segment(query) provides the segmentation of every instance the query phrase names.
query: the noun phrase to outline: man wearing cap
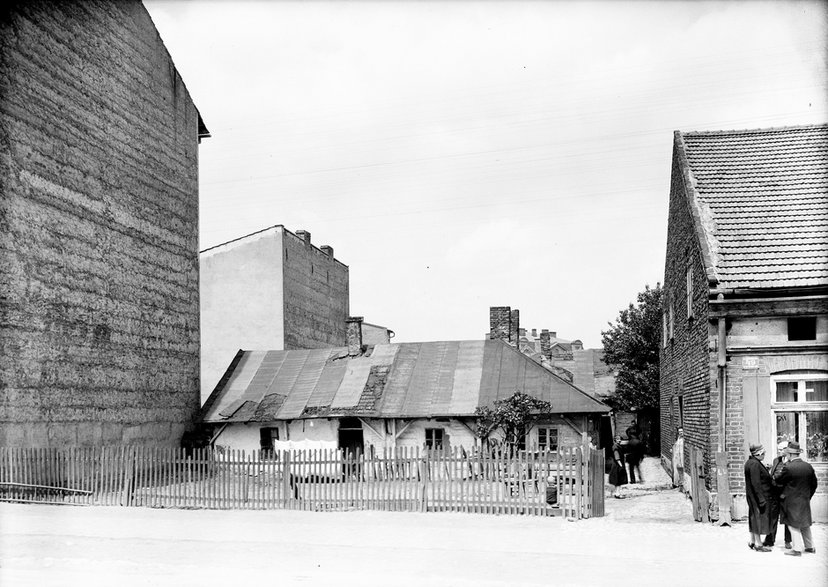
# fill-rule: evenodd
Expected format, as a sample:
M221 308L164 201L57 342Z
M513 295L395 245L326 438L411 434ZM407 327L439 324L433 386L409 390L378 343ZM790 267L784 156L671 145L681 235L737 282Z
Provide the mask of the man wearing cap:
M800 458L801 449L799 443L791 440L785 449L788 460L775 474L774 479L776 484L782 487L781 500L781 522L789 526L792 537L792 550L786 551L785 555L801 556L803 551L807 553L815 553L811 532L812 520L810 506L810 501L816 490L818 482L813 467Z
M770 531L765 537L763 545L770 547L774 547L779 520L781 504L780 499L782 488L774 482L771 491L770 513L771 519ZM774 459L769 472L772 478L785 462L786 458L785 448L787 447L787 440L777 444L777 455ZM785 524L784 529L784 543L786 549L791 549L791 535L789 527Z
M772 549L762 544L762 535L767 535L770 531L770 494L772 487L772 479L762 460L765 454L764 447L760 444L751 444L749 448L750 454L744 466L746 495L749 508L749 529L750 535L749 548L759 552L770 552Z

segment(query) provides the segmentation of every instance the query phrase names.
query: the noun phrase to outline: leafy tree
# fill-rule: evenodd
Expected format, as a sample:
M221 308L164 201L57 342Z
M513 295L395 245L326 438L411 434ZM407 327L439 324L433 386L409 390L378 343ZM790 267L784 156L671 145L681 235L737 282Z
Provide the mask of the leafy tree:
M475 413L477 417L477 434L480 439L487 440L493 432L500 428L504 431L505 442L512 447L516 447L528 428L535 422L549 415L552 411L552 407L549 402L535 398L519 391L517 391L508 398L494 402L493 406L481 406L476 409Z
M659 283L652 290L648 285L637 297L637 304L630 303L629 307L621 311L614 324L609 323L609 330L601 332L604 352L604 362L616 371L616 392L605 401L612 407L619 410L632 411L659 408L659 349L662 311L662 289Z

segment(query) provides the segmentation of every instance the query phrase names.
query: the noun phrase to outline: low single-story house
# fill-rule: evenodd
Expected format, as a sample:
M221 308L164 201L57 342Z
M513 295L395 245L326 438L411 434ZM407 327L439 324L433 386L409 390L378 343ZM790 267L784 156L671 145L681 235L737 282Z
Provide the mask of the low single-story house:
M272 448L275 440L335 442L337 447L363 451L402 447L437 448L462 447L469 452L481 444L476 435L475 408L490 405L519 391L552 403L553 414L527 432L526 445L531 448L555 449L560 445L580 443L583 432L597 439L601 416L611 409L500 340L458 341L363 345L360 337L349 337L350 347L301 350L240 350L202 409L201 423L213 427L213 444L231 449L255 450Z

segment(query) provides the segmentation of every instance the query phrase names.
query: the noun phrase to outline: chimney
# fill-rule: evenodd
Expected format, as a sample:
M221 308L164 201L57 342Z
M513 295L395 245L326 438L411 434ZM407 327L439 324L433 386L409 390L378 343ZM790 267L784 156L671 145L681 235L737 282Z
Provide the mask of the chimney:
M517 345L518 341L519 325L519 309L511 310L510 319L511 323L510 328L510 333L509 342L514 345Z
M297 230L295 234L304 241L305 245L308 246L311 244L311 233L305 230Z
M537 330L538 329L534 328L532 329L531 330L531 335L533 338L537 338Z
M522 338L526 336L526 329L524 328L519 328L518 331L518 336Z
M334 257L334 251L333 247L326 245L322 245L319 249L329 257L332 258Z
M550 337L551 339L555 339L557 338L557 334L556 331L551 331L550 333Z
M540 350L543 357L550 358L551 354L551 341L550 332L546 329L542 329L540 336Z
M349 317L346 321L346 331L348 350L349 356L354 357L362 354L362 325L364 318L362 317Z
M511 326L511 309L508 307L490 307L490 331L489 338L492 340L502 340L507 343L509 342Z

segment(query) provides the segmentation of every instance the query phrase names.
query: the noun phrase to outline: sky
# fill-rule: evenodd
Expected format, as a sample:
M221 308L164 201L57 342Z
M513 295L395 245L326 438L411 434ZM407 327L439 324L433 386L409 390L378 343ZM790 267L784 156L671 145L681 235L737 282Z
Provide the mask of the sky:
M311 232L313 244L333 246L336 258L350 267L350 314L395 330L395 342L482 339L489 330L489 306L519 308L521 327L554 330L561 339L581 339L588 348L601 348L601 334L641 290L663 280L673 132L774 127L828 122L828 3L811 1L685 2L452 1L256 2L144 0L146 6L212 136L200 144L200 245L203 249L276 224Z

